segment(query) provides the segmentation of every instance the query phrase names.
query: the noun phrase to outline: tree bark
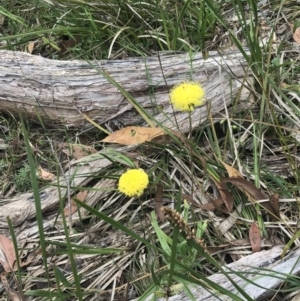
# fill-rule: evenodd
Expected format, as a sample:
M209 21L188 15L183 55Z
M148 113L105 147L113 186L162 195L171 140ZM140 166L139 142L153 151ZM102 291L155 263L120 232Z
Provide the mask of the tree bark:
M70 61L61 61L48 59L21 52L0 51L0 111L21 112L23 116L36 120L42 120L46 124L64 125L68 127L77 127L88 126L88 121L84 118L83 114L99 124L104 124L109 121L126 125L135 125L143 123L143 120L120 90L107 79L108 75L134 97L136 101L161 123L170 128L179 129L186 133L190 128L187 113L178 112L174 115L173 110L169 103L168 90L174 85L186 80L192 79L201 83L206 91L207 105L197 108L191 116L193 128L206 119L208 112L214 116L233 103L237 104L248 99L253 78L246 72L247 66L245 59L240 52L228 52L221 55L216 52L211 52L208 59L203 59L201 53L163 53L158 56L112 60L93 61L89 62L76 60ZM175 121L176 114L177 125Z

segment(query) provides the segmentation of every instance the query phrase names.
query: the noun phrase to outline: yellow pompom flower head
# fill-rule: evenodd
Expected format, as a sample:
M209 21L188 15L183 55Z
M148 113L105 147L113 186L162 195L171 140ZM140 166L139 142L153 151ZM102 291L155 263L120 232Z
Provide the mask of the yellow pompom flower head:
M130 197L135 196L141 196L143 192L147 186L149 182L148 176L146 172L142 169L131 169L123 173L119 179L119 181L118 190L126 195Z
M170 101L173 105L176 110L185 111L193 111L195 107L202 105L204 102L204 97L205 93L204 90L199 83L193 82L184 82L180 84L173 87L170 92Z

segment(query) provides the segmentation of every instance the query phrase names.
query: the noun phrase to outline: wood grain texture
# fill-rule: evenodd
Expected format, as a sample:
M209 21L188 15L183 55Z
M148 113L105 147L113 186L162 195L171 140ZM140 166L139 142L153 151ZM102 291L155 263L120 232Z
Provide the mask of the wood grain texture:
M281 274L279 278L278 272L294 275L300 272L300 264L299 260L300 250L298 249L287 256L282 260L280 260L280 255L283 249L282 246L276 246L271 249L259 252L246 256L235 262L223 267L227 272L232 272L230 276L235 283L241 288L254 300L266 300L266 298L276 294L270 290L276 288L285 281L286 277ZM214 301L218 300L227 301L232 300L231 298L220 294L212 290L210 291L200 286L190 286L190 289L196 300L207 301ZM214 282L238 296L244 300L246 300L236 289L228 279L227 277L222 274L217 273L208 277L209 280ZM183 292L168 298L169 301L188 301L191 299ZM268 271L258 271L260 267L264 269L268 269ZM234 272L241 273L242 277L237 274L234 274ZM251 283L245 281L245 278L253 282ZM160 298L159 301L165 300L165 298ZM150 296L147 300L147 301L151 300Z
M211 52L208 59L204 60L201 53L194 53L190 55L186 53L162 53L160 57L156 56L124 59L125 60L105 60L88 62L79 60L67 61L52 60L20 52L2 51L0 53L0 111L21 112L24 116L37 120L37 113L46 124L65 125L69 127L80 127L88 124L81 113L85 114L100 124L103 124L110 120L117 120L125 125L141 124L143 121L120 91L103 76L104 71L108 74L129 93L160 122L171 128L176 128L175 124L173 110L169 103L168 91L172 86L190 78L201 83L205 89L207 102L213 115L223 110L225 106L229 106L237 98L241 101L247 99L249 95L249 88L253 79L250 74L246 74L247 64L240 52L228 52L221 55L216 52ZM200 121L205 121L208 115L207 106L203 106L192 113L192 125L197 126ZM180 129L184 132L189 130L187 123L188 113L175 112Z

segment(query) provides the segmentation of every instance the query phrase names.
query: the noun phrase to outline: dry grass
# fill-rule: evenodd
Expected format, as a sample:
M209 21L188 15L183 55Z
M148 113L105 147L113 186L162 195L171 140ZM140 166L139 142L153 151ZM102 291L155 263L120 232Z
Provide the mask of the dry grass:
M190 149L175 139L170 145L157 144L149 148L145 146L116 148L112 151L98 141L103 137L103 133L43 129L34 124L25 124L29 133L28 141L35 141L32 155L34 163L61 177L56 190L54 207L44 212L37 210L37 216L44 217L43 236L34 212L28 212L28 219L14 229L23 259L31 262L15 275L29 300L127 300L140 296L158 281L162 288L181 282L176 278L171 284L165 272L174 264L165 253L168 247L161 244L164 240L171 250L175 235L175 227L166 222L159 221L159 227L167 235L160 239L151 213L155 208L159 184L163 186L163 194L160 198L164 206L176 207L180 199L187 199L188 207L179 207L191 229L199 229L198 238L203 240L210 251L211 261L177 234L176 259L183 265L207 276L214 274L219 269L212 263L226 264L253 252L248 238L250 224L255 220L259 225L265 248L291 241L294 249L300 244L297 233L299 210L298 134L299 124L299 45L292 41L289 30L283 30L287 22L297 22L298 6L297 1L259 4L258 24L256 33L246 30L243 21L230 2L213 2L224 22L217 18L204 2L187 5L173 1L164 4L166 9L160 10L157 2L136 2L124 1L83 4L78 2L47 4L51 1L26 4L21 1L2 4L1 26L3 33L0 42L6 49L25 50L31 42L35 42L33 54L62 59L124 58L135 55L149 55L159 50L190 51L237 48L250 47L253 51L249 58L255 80L255 108L232 116L223 111L220 119L203 125L188 136L196 153L207 161L208 171L203 168L203 163L192 155ZM48 194L54 187L40 180L35 188L28 179L31 173L26 152L26 137L19 121L4 114L0 121L0 136L1 205L20 199L28 200L29 194L18 195L24 191L35 189L45 191L38 198L42 205L50 199ZM261 215L259 205L249 204L249 195L231 185L227 186L234 200L234 219L221 212L200 209L202 205L220 196L215 180L229 176L221 161L233 166L246 178L267 195L280 193L280 223L272 221L265 213ZM151 184L141 198L126 198L115 189L118 177L131 164L137 164L148 172ZM58 151L57 146L60 141L93 146L100 153L77 160ZM83 207L70 218L63 218L62 211L76 193L83 190L89 191L84 203L99 212L101 216ZM246 19L252 17L250 4L238 1ZM290 296L280 288L272 300L289 300ZM16 290L16 280L10 275L6 278L11 281L11 291ZM286 289L297 290L296 282L286 284ZM0 286L0 292L4 301L8 293ZM268 40L273 29L276 34L276 41ZM2 226L0 233L8 235L7 226ZM241 42L238 46L228 30ZM41 251L40 241L44 241L45 249ZM45 263L48 267L48 276L45 272ZM256 39L256 45L248 45Z

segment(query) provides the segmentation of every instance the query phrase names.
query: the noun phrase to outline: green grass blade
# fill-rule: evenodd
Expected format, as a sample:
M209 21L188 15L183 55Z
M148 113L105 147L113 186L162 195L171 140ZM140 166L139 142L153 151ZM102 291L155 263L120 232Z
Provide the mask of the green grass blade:
M76 199L74 201L81 207L82 207L100 219L101 219L115 228L120 230L138 241L146 245L148 248L153 249L161 253L168 258L168 254L164 251L158 248L145 239L126 227L122 224L118 222L101 212Z
M43 263L45 270L46 277L48 281L48 287L49 291L48 292L50 300L52 300L52 294L50 290L51 285L50 282L49 273L47 263L47 259L46 244L43 223L43 218L41 205L41 201L39 191L38 183L36 175L36 165L34 161L31 147L29 143L29 139L27 131L24 124L22 118L21 125L26 147L28 162L30 169L30 174L32 186L35 205L36 212L36 216L38 227L39 237L41 248L43 259Z

